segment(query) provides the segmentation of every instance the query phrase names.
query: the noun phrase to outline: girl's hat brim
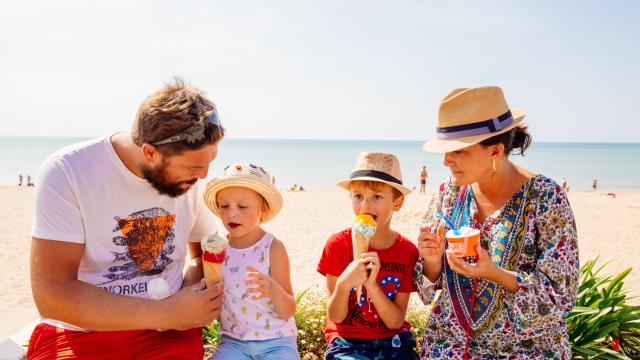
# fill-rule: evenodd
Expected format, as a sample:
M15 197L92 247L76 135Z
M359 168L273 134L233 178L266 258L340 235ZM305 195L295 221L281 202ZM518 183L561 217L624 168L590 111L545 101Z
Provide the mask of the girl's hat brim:
M207 185L204 195L205 204L216 216L220 217L219 207L217 201L217 196L218 192L224 189L234 187L246 188L254 191L263 197L267 203L269 208L261 221L263 223L270 221L279 213L283 205L283 199L281 193L272 184L258 180L254 177L241 174L233 174L228 176L213 179Z
M513 122L508 126L499 131L478 135L449 139L443 139L436 137L430 139L424 143L423 148L426 152L443 153L455 151L481 142L492 137L506 132L522 124L525 114L523 111L516 109L512 109L511 111L513 115Z

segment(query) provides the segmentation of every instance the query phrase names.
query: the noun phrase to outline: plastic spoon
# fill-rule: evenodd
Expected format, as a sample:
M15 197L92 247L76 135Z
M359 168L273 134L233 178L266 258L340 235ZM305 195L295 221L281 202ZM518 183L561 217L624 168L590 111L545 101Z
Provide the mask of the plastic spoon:
M452 229L455 235L460 235L460 232L450 219L440 211L436 211L436 215L443 219L446 222L450 229Z

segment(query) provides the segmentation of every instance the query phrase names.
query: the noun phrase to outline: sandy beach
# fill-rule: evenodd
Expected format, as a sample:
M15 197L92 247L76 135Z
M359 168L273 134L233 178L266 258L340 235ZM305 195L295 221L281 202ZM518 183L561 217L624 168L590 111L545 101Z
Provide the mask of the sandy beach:
M283 192L285 206L280 215L265 227L286 243L291 263L292 280L296 291L315 286L324 287L324 279L315 269L326 239L333 233L350 226L353 216L347 194L344 190L336 189L311 189L305 192ZM35 318L37 314L31 295L29 279L29 247L33 210L33 188L17 187L0 187L0 217L1 245L5 250L0 253L0 304L0 340L5 338ZM601 261L612 261L606 270L611 273L635 266L640 258L640 248L634 244L635 234L640 233L640 192L621 192L615 198L599 192L572 192L569 196L577 221L581 262L600 256ZM417 227L427 199L424 195L413 194L408 196L402 209L394 217L393 228L411 239L416 239ZM640 294L637 288L632 288L640 279L640 269L635 269L626 280L627 288L631 288L633 294Z

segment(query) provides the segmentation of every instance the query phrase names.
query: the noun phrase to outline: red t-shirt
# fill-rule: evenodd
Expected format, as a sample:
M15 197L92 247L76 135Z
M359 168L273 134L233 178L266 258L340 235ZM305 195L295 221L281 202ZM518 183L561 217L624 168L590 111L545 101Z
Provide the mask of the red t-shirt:
M324 331L327 343L337 337L364 339L378 339L392 336L405 330L411 329L411 325L405 320L400 329L392 330L386 327L383 321L379 317L374 304L366 301L366 290L363 286L363 305L358 306L356 302L356 291L352 289L349 296L348 307L348 314L343 322L337 324L327 318L327 325ZM417 247L409 240L397 233L396 242L389 248L382 250L369 248L369 251L376 251L381 263L381 268L377 276L377 280L383 290L393 302L396 292L402 292L409 293L417 290L413 282L413 270L418 257ZM349 228L330 237L326 244L317 268L318 272L325 276L328 274L338 277L353 260L353 253L351 235L351 229Z

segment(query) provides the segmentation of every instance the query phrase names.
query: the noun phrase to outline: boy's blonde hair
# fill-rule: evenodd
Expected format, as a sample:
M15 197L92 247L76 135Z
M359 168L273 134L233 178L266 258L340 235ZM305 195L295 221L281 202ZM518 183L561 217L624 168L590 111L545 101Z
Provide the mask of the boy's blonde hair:
M397 199L404 196L400 191L393 187L385 183L376 181L368 180L352 180L349 185L351 189L355 185L366 187L374 191L380 191L386 188L391 188L393 196L393 200Z

